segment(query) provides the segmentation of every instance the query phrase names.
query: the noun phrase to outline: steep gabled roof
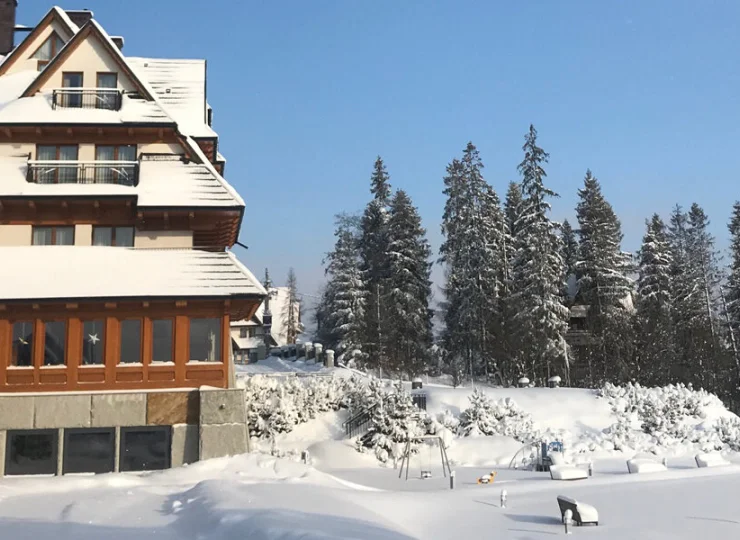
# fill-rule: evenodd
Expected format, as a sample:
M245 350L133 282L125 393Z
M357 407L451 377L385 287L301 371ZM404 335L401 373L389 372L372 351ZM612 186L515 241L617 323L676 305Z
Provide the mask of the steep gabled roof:
M71 20L65 12L61 8L54 6L32 31L26 37L19 45L8 54L2 64L0 64L0 76L4 75L7 71L16 61L29 47L43 30L54 21L55 21L68 31L71 37L78 32L79 28Z
M148 85L136 73L128 64L125 58L102 27L93 19L87 22L49 63L23 93L20 97L29 97L34 95L68 57L87 39L92 36L99 40L113 59L141 94L149 100L154 100L154 93Z

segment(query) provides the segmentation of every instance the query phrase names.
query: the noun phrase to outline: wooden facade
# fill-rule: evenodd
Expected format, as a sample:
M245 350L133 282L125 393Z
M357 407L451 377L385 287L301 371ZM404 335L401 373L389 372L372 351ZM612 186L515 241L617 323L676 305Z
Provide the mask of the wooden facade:
M219 301L197 300L181 300L165 302L104 302L29 304L0 304L0 392L39 392L120 390L199 387L205 385L222 388L228 388L231 343L229 323L231 317L251 316L259 305L259 300ZM191 319L217 319L220 323L220 356L215 362L192 361L190 357L190 323ZM82 365L83 322L94 320L104 320L103 347L103 363L99 365ZM64 365L44 366L45 342L45 323L55 321L65 321ZM33 325L32 365L28 367L13 366L13 325L17 322L27 322ZM120 363L121 339L121 322L127 320L141 320L140 349L141 362L130 364ZM171 320L173 324L172 362L155 362L152 357L153 345L152 325L154 320Z

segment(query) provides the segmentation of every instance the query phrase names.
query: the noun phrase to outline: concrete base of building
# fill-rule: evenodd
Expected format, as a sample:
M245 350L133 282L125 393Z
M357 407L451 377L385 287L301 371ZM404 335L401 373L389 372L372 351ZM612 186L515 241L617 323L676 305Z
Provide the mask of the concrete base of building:
M170 466L175 467L205 459L248 453L248 432L244 391L240 389L203 389L199 390L188 389L159 391L103 392L46 395L40 394L0 395L0 476L4 476L8 442L8 432L19 430L27 431L56 429L57 433L57 474L63 474L65 430L85 428L115 428L114 472L121 469L121 428L170 427Z

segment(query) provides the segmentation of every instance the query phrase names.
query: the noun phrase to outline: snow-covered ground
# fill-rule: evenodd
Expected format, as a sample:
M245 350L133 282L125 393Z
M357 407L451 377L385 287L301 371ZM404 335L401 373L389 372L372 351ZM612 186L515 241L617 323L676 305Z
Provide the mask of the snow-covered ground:
M276 451L289 457L279 459L263 453L213 460L174 470L145 474L114 474L89 477L0 479L0 539L40 539L81 540L146 538L215 540L250 539L420 539L475 538L534 539L563 534L556 497L562 494L597 507L600 526L575 529L575 535L610 539L654 539L737 538L740 534L740 454L726 449L721 454L732 464L697 468L694 458L717 418L735 418L710 398L700 396L696 419L679 421L681 433L700 434L698 443L673 444L666 434L676 432L674 423L659 427L651 437L630 425L632 418L619 407L638 402L646 418L665 398L686 393L676 389L662 394L630 390L632 397L615 392L609 397L598 397L594 391L567 389L485 389L491 400L511 399L530 416L538 431L561 436L571 448L569 462L584 469L587 461L593 461L594 477L568 482L550 480L550 474L508 468L508 463L523 443L505 436L455 437L448 451L456 476L456 490L449 490L449 479L444 476L437 447L423 448L411 461L409 480L401 479L392 462L382 467L372 453L359 453L344 436L342 425L348 414L346 410L322 412L311 419L256 445L263 452ZM427 385L428 409L434 416L448 411L455 417L467 407L471 389ZM629 474L626 461L634 456L659 462L668 455L665 472ZM614 448L615 434L606 433L616 424L641 435L626 439L638 446ZM498 473L492 485L478 485L475 479L494 470ZM305 466L294 459L308 449L312 462ZM507 508L500 508L501 489L508 491ZM421 480L421 469L431 470L432 478Z

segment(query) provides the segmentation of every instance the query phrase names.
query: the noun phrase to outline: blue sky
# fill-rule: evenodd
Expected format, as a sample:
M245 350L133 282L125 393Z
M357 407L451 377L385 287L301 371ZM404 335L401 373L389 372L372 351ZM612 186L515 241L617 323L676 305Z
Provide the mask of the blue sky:
M368 183L373 161L379 153L387 163L393 186L407 190L419 208L435 251L441 240L439 229L443 206L442 179L446 165L471 139L483 155L486 177L503 197L508 181L517 179L523 136L531 122L539 129L541 145L550 153L549 185L563 196L554 202L553 218L571 218L585 170L591 167L623 223L626 250L638 248L645 220L654 211L666 216L674 204L700 203L709 214L721 248L726 245L726 223L739 190L740 166L740 71L738 67L740 2L670 0L606 2L582 1L499 1L345 0L279 1L191 0L88 0L65 8L89 7L108 32L126 37L125 54L208 59L208 99L215 109L214 126L221 136L220 148L227 158L226 177L248 201L241 239L250 249L235 251L258 276L268 266L276 282L283 283L289 266L294 266L303 292L314 293L323 279L322 257L332 246L333 213L360 211L369 198ZM18 23L33 24L51 7L41 1L20 0Z

